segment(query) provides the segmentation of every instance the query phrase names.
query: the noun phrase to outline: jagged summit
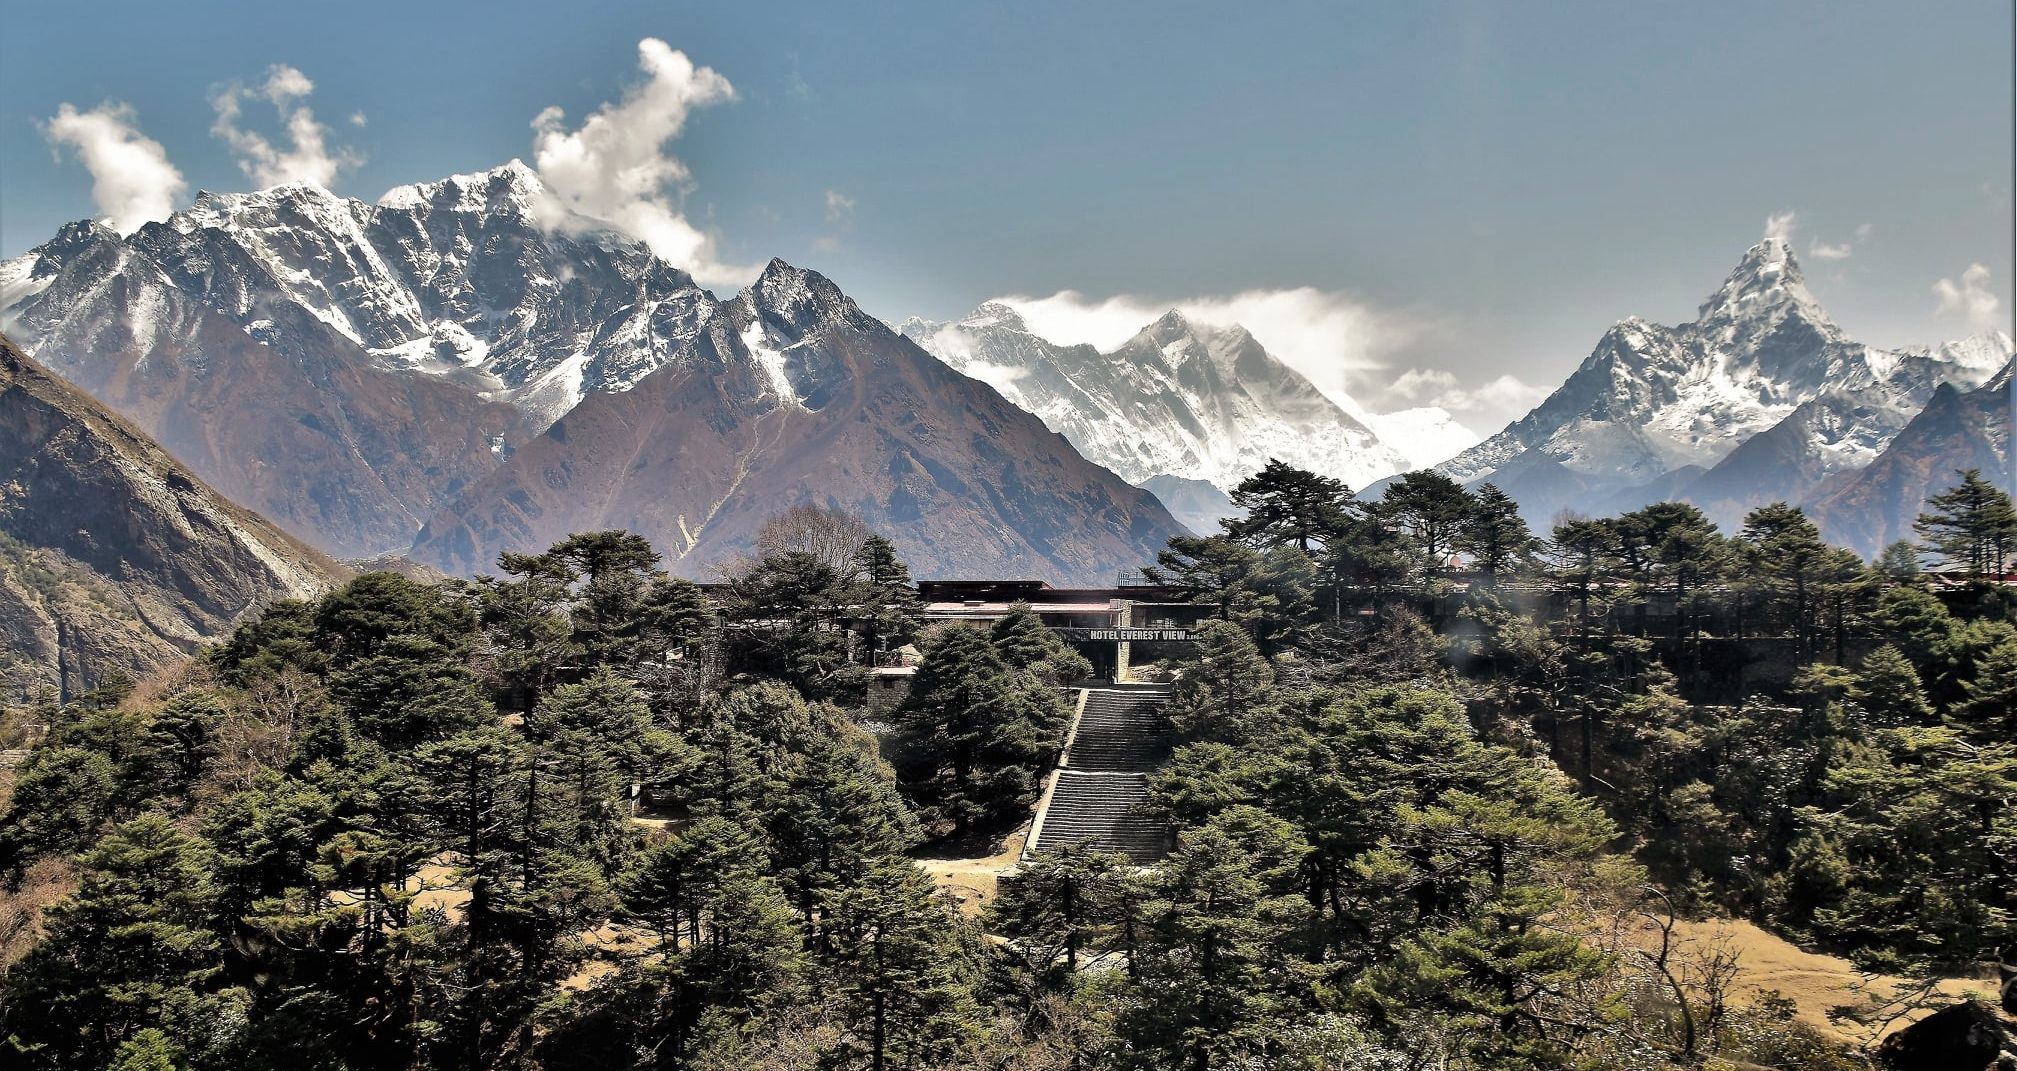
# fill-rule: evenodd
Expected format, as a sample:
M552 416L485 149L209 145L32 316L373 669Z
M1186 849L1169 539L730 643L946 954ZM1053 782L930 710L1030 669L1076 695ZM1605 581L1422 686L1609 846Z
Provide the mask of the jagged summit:
M803 333L823 323L860 321L867 319L852 300L836 285L818 272L793 266L781 258L772 258L756 281L737 295L736 302L745 306L756 319L782 328L789 333Z
M1162 341L1170 341L1193 333L1193 328L1189 319L1178 309L1173 307L1143 329L1143 333Z
M2007 341L1966 342L1913 351L1880 351L1845 338L1810 291L1788 242L1769 237L1751 247L1690 323L1667 326L1630 316L1612 326L1565 383L1526 416L1439 467L1464 483L1497 482L1541 522L1567 507L1597 513L1638 505L1634 496L1685 497L1726 523L1764 500L1798 501L1831 474L1868 463L1944 382L1976 386L2007 358ZM1701 470L1674 487L1670 474Z
M1001 302L987 301L978 306L959 322L974 326L989 326L1016 331L1029 331L1025 317L1010 305Z
M1827 341L1839 339L1841 334L1808 288L1795 255L1786 239L1766 238L1749 249L1718 290L1702 303L1693 326L1707 341L1724 346L1753 344L1789 320L1797 321Z
M767 516L790 505L811 502L850 510L889 534L920 576L1010 571L1082 584L1149 557L1178 526L1154 498L1087 460L987 385L956 374L860 308L827 277L774 258L750 286L723 303L686 347L629 391L593 394L425 525L411 556L456 572L488 568L502 549L547 543L587 524L622 527L650 537L684 575L698 575L748 549Z
M485 171L450 176L440 180L397 186L384 193L375 204L382 209L407 210L430 209L463 212L489 212L506 211L558 214L566 212L531 168L516 158L505 164Z

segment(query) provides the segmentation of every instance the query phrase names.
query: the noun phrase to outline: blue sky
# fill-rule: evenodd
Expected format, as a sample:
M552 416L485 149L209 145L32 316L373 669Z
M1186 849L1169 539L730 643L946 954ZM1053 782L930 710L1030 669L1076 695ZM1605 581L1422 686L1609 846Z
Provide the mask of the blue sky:
M322 125L336 191L373 200L388 187L534 156L534 116L558 106L557 137L641 83L639 41L657 38L734 87L698 102L659 152L688 170L657 197L701 236L723 279L775 255L824 271L876 315L951 317L992 296L1077 294L1046 305L1060 329L1109 336L1139 312L1177 302L1268 310L1264 342L1375 410L1439 401L1488 432L1562 378L1618 317L1686 320L1774 215L1787 213L1813 289L1853 335L1884 345L1929 342L2010 320L2011 18L2008 2L1619 4L1597 3L675 5L667 3L46 4L7 0L0 10L0 255L41 243L63 222L99 213L75 144L52 145L52 116L117 103L187 181L177 208L199 189L247 189L246 145L214 134L217 97L240 85L238 131L288 149L268 88L274 64L296 68L314 88L283 98ZM1273 304L1222 300L1259 291Z

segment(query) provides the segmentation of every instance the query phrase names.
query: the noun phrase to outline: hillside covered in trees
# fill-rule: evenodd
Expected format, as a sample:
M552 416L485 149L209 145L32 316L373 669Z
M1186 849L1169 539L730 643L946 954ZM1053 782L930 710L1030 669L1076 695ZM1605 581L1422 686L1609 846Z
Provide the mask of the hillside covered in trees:
M985 627L924 624L909 573L887 540L843 516L798 510L766 526L754 552L710 588L667 576L646 541L621 532L581 533L468 584L367 573L317 601L277 603L177 674L57 702L28 695L6 710L0 745L26 749L0 814L0 1049L6 1066L55 1069L1185 1068L1220 1069L1863 1068L1877 1053L1795 1019L1785 1001L1740 997L1735 956L1669 942L1677 919L1725 913L1893 975L1967 974L2011 957L2017 862L2017 625L2003 571L2017 543L2010 500L1971 473L1933 503L1918 546L1894 546L1875 567L1827 545L1797 508L1763 506L1729 539L1690 506L1665 504L1531 533L1506 495L1414 472L1368 503L1337 482L1273 463L1233 495L1247 515L1213 536L1175 538L1148 574L1214 610L1190 654L1166 663L1179 748L1154 779L1149 806L1175 830L1169 857L1147 869L1085 845L1033 856L977 911L961 911L914 860L1001 836L1026 819L1072 715L1061 688L1090 667L1027 610ZM863 703L868 669L913 642L922 655L908 700L875 719Z

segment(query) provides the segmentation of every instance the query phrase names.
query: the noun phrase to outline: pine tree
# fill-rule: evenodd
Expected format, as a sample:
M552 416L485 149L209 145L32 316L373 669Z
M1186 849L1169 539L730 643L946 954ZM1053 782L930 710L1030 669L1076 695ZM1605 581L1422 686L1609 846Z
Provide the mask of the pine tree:
M149 812L118 827L79 860L86 872L76 892L48 910L44 939L7 977L6 1021L0 1026L26 1066L61 1068L106 1066L124 1042L136 1039L142 1030L170 1022L176 1013L190 1014L223 966L223 941L211 926L217 890L211 879L209 855L201 842L179 831L166 816Z
M1230 502L1246 516L1225 523L1229 536L1261 551L1291 545L1308 554L1343 527L1356 508L1352 490L1340 480L1303 470L1271 457L1262 470L1241 481L1230 494Z
M910 752L923 757L934 782L925 794L937 814L951 821L955 837L966 834L978 824L1014 811L1032 801L1036 785L1036 766L1052 742L1044 737L1040 715L1017 686L986 632L975 628L947 628L928 646L907 700L897 715L910 739Z
M1841 570L1844 564L1821 539L1817 527L1797 508L1781 502L1758 508L1746 517L1742 534L1746 564L1764 600L1768 615L1784 624L1795 637L1803 654L1812 652L1817 625L1816 607L1823 583Z
M1577 602L1577 634L1586 644L1590 638L1593 604L1596 600L1600 582L1606 571L1617 544L1618 534L1611 522L1604 520L1574 519L1555 525L1549 545L1551 553L1559 564L1557 575L1567 583Z
M1098 849L1090 842L1080 842L1037 854L1001 880L996 898L988 904L987 919L990 930L1008 937L1033 970L1051 988L1065 988L1079 969L1082 955L1098 951L1115 924L1119 886L1130 865L1125 857Z
M1963 701L1955 706L1954 714L1977 739L2009 741L2017 738L2017 640L2005 640L1978 659L1974 679L1966 684Z
M640 640L645 656L662 659L696 660L705 655L718 641L720 624L718 615L701 587L691 581L679 578L656 578L642 596L638 611Z
M1693 619L1689 597L1721 574L1727 558L1725 542L1713 523L1697 507L1684 503L1663 501L1622 515L1609 524L1626 561L1636 563L1643 573L1637 578L1650 590L1664 593L1672 600L1676 640L1685 639Z
M1244 739L1245 721L1260 704L1275 680L1274 669L1244 630L1222 621L1209 621L1196 630L1197 659L1185 667L1172 696L1169 710L1178 730L1190 737L1237 741Z
M839 891L830 901L827 930L832 946L827 958L850 1030L848 1042L871 1071L900 1067L944 1065L969 1044L977 1012L958 935L959 919L927 875L907 860L894 858L871 867L858 884Z
M1894 583L1912 582L1921 575L1922 569L1919 549L1908 540L1897 540L1887 545L1880 554L1877 563L1877 570Z
M765 823L771 833L776 873L786 894L811 929L821 908L838 889L858 883L876 861L902 853L919 838L915 819L904 805L886 768L858 743L823 736L811 742L783 788L769 797Z
M112 761L95 750L71 746L37 748L19 771L5 819L0 821L0 865L16 873L44 855L72 852L89 844L118 808L118 771Z
M639 644L642 619L640 609L658 570L659 556L644 537L624 531L609 530L574 534L550 547L545 555L560 564L573 590L569 613L574 642L593 663L635 664L646 652Z
M214 695L198 691L188 691L177 695L152 715L147 724L147 745L152 754L151 765L161 779L158 789L161 795L189 804L188 793L202 776L207 765L217 754L216 734L226 714Z
M2017 510L2008 494L1983 477L1979 469L1957 470L1960 482L1946 491L1927 498L1929 512L1921 514L1913 526L1924 541L1924 551L1954 566L1976 575L2002 571L2013 549L2017 549Z
M1538 546L1515 502L1494 484L1486 483L1475 492L1473 508L1460 527L1455 542L1455 549L1471 556L1477 569L1486 575L1488 583L1495 583L1502 572L1510 571L1524 564Z
M1131 1003L1118 1024L1120 1033L1136 1051L1157 1054L1156 1064L1204 1071L1259 1054L1270 1022L1293 1007L1286 997L1296 981L1278 943L1302 910L1283 886L1282 863L1292 865L1301 852L1284 824L1272 821L1262 844L1239 828L1242 818L1223 816L1211 825L1182 834L1176 851L1144 880L1140 935L1132 953Z
M495 712L472 676L452 649L434 640L408 634L394 634L378 640L368 653L352 659L328 678L332 697L366 738L395 749L409 748L478 727L495 718Z
M1886 644L1867 656L1850 691L1850 698L1877 727L1898 728L1928 725L1933 721L1933 709L1925 696L1917 673L1911 663L1897 647Z
M898 648L913 642L921 625L922 608L907 566L898 556L892 542L879 535L870 535L862 544L853 561L855 586L860 592L854 600L854 615L861 634L865 655L884 660Z
M1446 476L1432 470L1421 470L1403 474L1388 485L1375 511L1378 516L1399 527L1414 547L1418 569L1432 579L1443 574L1475 510L1476 502L1460 485Z

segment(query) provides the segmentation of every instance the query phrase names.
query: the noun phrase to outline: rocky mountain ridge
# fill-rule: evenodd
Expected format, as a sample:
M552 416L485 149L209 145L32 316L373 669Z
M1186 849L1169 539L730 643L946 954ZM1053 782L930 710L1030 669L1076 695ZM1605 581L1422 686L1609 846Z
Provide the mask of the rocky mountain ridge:
M950 530L918 549L925 567L1088 576L1138 564L1174 523L1152 500L1089 465L987 389L954 374L924 375L907 365L924 357L818 277L778 264L746 292L724 302L635 242L559 207L530 170L517 162L490 171L397 188L372 204L301 185L199 197L191 208L125 237L86 222L0 268L0 322L15 328L29 352L133 420L204 479L335 554L360 559L415 549L428 564L480 570L527 533L618 523L625 494L658 501L634 520L694 569L738 542L722 518L773 513L812 493L899 521L906 515L904 465L960 492L977 536L972 554L952 552ZM796 437L835 400L878 405L882 442L850 441L864 469L826 470L819 486L768 487L748 470L761 454L765 473L812 443ZM677 446L684 485L637 487L616 457L583 458L591 428L618 410L652 424ZM550 465L533 497L494 519L483 487L511 485L523 470ZM670 371L650 402L598 406L564 429L558 421L588 401L634 391ZM597 483L596 465L623 487L568 502L556 489ZM1014 472L1022 482L982 495L987 472ZM642 413L677 396L677 416ZM932 438L948 413L958 439ZM832 457L794 459L807 475ZM1008 556L986 568L989 547ZM757 428L764 443L736 439Z
M826 278L774 259L754 285L719 306L684 354L623 392L591 395L425 526L410 556L454 573L488 568L499 549L538 545L588 527L623 527L651 537L677 573L701 577L750 548L764 520L776 511L805 502L848 510L891 536L918 576L1030 576L1071 583L1107 583L1120 570L1147 562L1178 525L1154 497L1081 457L1069 443L987 386L954 371L861 310Z
M138 680L223 636L242 615L274 599L311 596L346 574L348 570L213 491L133 426L25 355L11 340L0 336L0 675L13 690L46 683L74 695L121 673Z

